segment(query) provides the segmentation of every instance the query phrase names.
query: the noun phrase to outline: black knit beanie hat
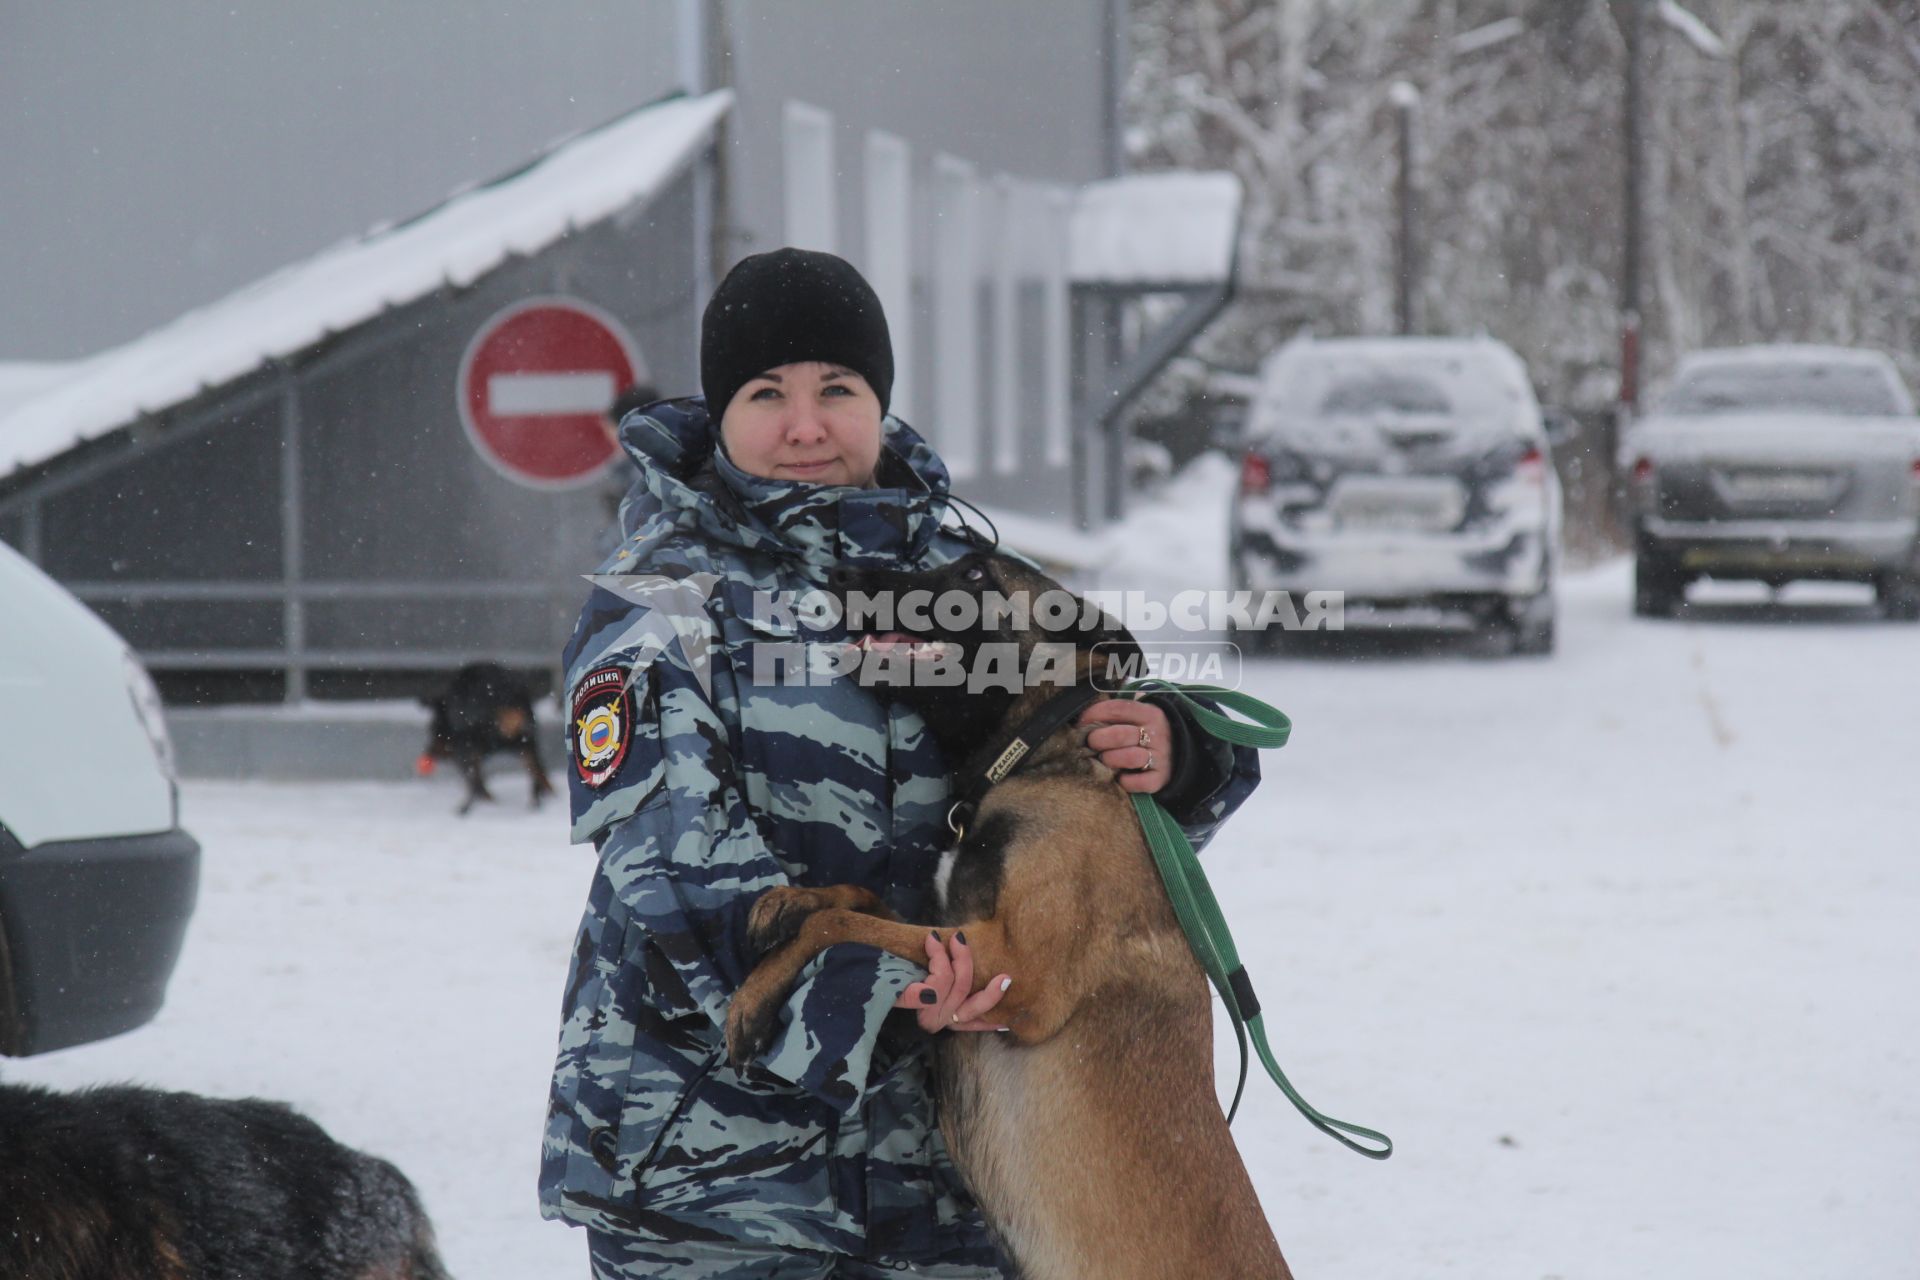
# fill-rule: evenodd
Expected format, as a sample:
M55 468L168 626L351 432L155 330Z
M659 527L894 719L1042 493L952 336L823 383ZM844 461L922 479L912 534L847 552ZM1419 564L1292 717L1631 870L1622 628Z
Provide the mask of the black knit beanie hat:
M740 260L716 289L703 314L700 355L702 388L715 425L741 386L765 371L788 363L815 361L838 364L862 375L878 397L883 414L889 405L894 368L889 332L878 295L851 264L833 254L786 247Z

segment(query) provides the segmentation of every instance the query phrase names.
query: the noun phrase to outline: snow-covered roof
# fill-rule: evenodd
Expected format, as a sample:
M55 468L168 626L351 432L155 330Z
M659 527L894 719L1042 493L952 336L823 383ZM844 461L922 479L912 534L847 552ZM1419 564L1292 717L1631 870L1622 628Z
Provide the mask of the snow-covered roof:
M1086 184L1077 192L1070 223L1069 274L1074 284L1205 285L1223 283L1232 275L1243 193L1237 176L1223 172L1176 172L1136 175Z
M74 362L66 361L32 362L20 361L16 362L0 362L0 415L4 415L14 407L36 396L69 376Z
M1276 369L1306 364L1360 365L1435 364L1450 361L1483 364L1497 363L1520 372L1524 381L1524 366L1510 347L1486 334L1463 336L1361 336L1324 338L1308 334L1295 337L1267 357L1262 366L1262 377L1270 382Z
M516 255L525 255L659 193L708 142L734 99L726 90L647 106L556 145L539 160L506 178L460 193L415 219L377 229L272 274L125 344L45 374L22 397L10 400L0 382L0 478L195 396L441 288L468 285Z
M1892 363L1884 352L1868 348L1805 344L1778 343L1698 350L1681 357L1680 366L1686 368L1701 365L1777 364L1783 362L1869 365L1880 368Z
M1477 407L1498 414L1500 406L1532 401L1529 376L1523 361L1509 346L1485 334L1469 336L1388 336L1321 338L1305 335L1292 339L1262 362L1262 389L1254 404L1249 432L1258 436L1271 428L1275 420L1297 413L1304 405L1318 405L1336 382L1374 373L1411 373L1434 383L1457 410L1470 411Z

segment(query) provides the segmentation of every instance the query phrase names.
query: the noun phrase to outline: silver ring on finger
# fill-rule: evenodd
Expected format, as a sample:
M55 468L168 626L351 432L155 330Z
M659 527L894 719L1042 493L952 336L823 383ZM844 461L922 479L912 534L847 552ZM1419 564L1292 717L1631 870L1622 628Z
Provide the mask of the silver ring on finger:
M1151 739L1149 729L1145 726L1140 726L1137 746L1143 748L1147 748L1151 746Z
M1155 769L1156 763L1156 758L1153 753L1149 752L1143 772L1151 772Z

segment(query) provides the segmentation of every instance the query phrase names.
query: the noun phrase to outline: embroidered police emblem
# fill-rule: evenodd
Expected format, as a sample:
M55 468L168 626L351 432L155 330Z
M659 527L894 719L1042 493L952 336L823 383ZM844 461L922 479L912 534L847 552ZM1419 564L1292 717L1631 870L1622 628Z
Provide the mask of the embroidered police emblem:
M605 785L618 771L631 745L635 714L635 700L628 669L618 666L596 668L580 681L574 694L568 721L573 760L583 782L594 789Z

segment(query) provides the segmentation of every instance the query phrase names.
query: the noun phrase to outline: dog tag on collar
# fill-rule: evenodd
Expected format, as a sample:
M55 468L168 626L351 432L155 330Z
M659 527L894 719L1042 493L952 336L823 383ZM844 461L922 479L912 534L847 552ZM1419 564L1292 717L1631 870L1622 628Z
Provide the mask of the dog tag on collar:
M619 771L632 744L637 707L646 706L651 676L648 669L637 670L616 664L597 668L581 679L573 694L567 723L571 757L582 782L596 790L606 785Z
M1024 739L1016 738L1001 754L986 771L986 776L989 782L997 784L1008 776L1030 750L1030 744Z

